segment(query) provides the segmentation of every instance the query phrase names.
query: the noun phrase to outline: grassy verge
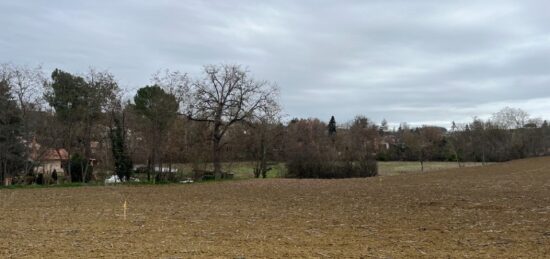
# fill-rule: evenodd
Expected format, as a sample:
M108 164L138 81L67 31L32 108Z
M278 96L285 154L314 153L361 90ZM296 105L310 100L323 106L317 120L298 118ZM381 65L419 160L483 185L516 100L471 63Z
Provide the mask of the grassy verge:
M415 161L392 161L388 162L378 162L380 176L387 176L421 172L421 166L419 162ZM194 183L214 183L239 180L254 179L254 162L233 162L231 163L223 163L223 171L234 173L234 179L218 181L212 180L200 181ZM8 186L0 186L0 189L40 188L54 188L90 186L107 186L101 181L86 183L67 183L43 185L34 184L30 185L20 184ZM459 168L456 162L424 162L424 172L442 170L453 168ZM139 174L134 176L139 178L140 182L123 183L118 185L134 186L147 185L158 185L181 184L176 182L159 182L147 181L147 174ZM172 167L178 169L178 179L193 178L192 168L191 164L173 164ZM267 174L267 178L281 178L285 176L286 170L284 163L275 163ZM462 164L465 167L481 166L481 163L470 162ZM211 165L204 165L203 170L212 170Z
M405 174L406 173L410 173L421 172L422 170L420 162L416 161L391 161L387 162L378 162L379 170L379 175L385 176ZM424 162L424 170L425 172L442 170L454 168L459 168L458 164L455 162L439 162ZM460 164L464 167L468 167L481 166L483 163L473 162L468 162Z

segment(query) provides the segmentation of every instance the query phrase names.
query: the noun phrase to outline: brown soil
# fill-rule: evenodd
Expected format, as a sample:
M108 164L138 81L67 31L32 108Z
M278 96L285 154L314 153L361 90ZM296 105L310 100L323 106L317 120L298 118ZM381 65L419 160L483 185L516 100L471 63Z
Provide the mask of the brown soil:
M0 190L0 257L71 257L193 258L198 257L248 258L268 257L273 258L303 257L331 258L389 258L416 257L533 258L550 257L550 158L538 158L482 167L451 170L429 173L361 179L333 180L292 180L284 179L240 181L184 185L112 187L53 188ZM122 216L124 196L128 202L127 220Z

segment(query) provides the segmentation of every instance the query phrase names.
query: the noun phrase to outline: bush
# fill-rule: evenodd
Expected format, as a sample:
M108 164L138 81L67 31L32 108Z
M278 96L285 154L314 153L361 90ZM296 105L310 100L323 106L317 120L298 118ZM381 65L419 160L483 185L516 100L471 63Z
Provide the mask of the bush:
M287 177L294 178L322 178L327 179L361 177L372 177L378 175L378 168L377 161L373 159L371 160L364 160L356 162L346 161L327 161L319 160L297 159L293 159L287 163Z
M44 184L44 177L42 173L39 173L36 178L35 182L37 183L35 184L42 185Z
M89 165L88 161L89 160L78 154L74 154L71 158L69 163L65 163L65 168L69 168L67 167L70 166L70 174L71 182L86 182L90 181L92 176L93 170L93 166Z
M376 157L377 161L390 161L390 155L388 153L390 152L381 152L377 153Z
M368 160L363 160L356 163L358 164L357 169L359 173L359 177L370 177L377 176L378 174L378 165L376 160L372 159L366 159Z
M51 177L54 183L57 183L58 177L57 170L54 169L51 175Z
M179 182L178 181L180 180L176 174L177 173L171 172L157 172L156 176L155 177L155 182L158 183Z

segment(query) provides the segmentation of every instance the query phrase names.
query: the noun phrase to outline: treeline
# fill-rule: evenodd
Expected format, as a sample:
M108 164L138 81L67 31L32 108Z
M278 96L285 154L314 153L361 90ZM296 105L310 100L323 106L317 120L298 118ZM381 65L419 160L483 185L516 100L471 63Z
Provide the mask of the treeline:
M396 130L388 132L384 131L385 138L392 144L384 151L378 153L378 160L405 160L422 162L427 160L444 161L456 161L460 167L463 162L499 162L537 156L542 156L550 154L550 127L547 121L537 118L530 118L528 114L520 109L506 107L485 120L474 118L472 122L459 124L453 122L450 130L431 126L426 126L411 128L404 123Z
M397 129L390 129L386 121L378 124L364 116L358 116L350 122L338 124L333 116L328 124L318 119L293 119L284 123L278 101L278 88L274 83L253 79L249 71L237 65L207 65L197 79L178 71L161 71L152 76L151 83L140 88L134 93L125 93L111 72L92 69L83 74L75 74L57 69L47 75L40 67L32 68L10 64L0 65L0 169L2 180L8 179L18 182L28 182L42 174L40 179L51 175L57 159L67 180L73 181L99 180L114 171L121 179L129 179L137 170L146 174L149 181L177 180L172 173L172 165L178 163L190 163L195 172L210 173L217 179L226 177L230 172L223 168L223 162L240 161L254 161L253 173L257 177L265 177L274 162L286 162L288 177L321 178L366 177L377 175L377 160L401 160L420 161L437 160L454 161L460 164L467 161L499 161L547 154L550 134L548 123L539 119L531 119L525 112L507 107L486 121L476 119L468 124L454 124L451 130L433 126L409 127L404 123Z

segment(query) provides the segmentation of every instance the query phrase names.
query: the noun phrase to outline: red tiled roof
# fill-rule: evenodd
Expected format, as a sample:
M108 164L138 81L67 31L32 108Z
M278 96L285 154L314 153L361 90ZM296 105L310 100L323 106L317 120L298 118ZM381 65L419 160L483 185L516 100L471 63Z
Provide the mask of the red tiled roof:
M38 157L38 159L43 160L53 161L58 160L68 160L68 152L64 149L48 149L42 154Z

